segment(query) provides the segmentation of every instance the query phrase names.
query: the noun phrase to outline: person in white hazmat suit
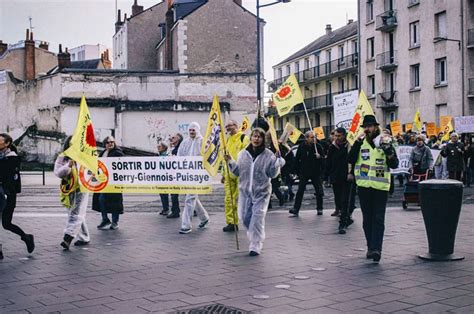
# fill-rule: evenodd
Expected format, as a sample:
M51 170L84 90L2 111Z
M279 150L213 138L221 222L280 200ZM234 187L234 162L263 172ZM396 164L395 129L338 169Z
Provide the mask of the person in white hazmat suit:
M261 253L265 236L265 217L267 212L272 190L271 183L271 179L277 177L285 162L278 152L274 155L269 149L265 148L265 133L263 129L256 128L251 131L251 144L239 153L237 161L232 160L231 155L225 155L226 161L229 161L229 169L234 175L239 177L239 187L238 208L239 218L243 223L247 230L247 235L249 242L249 256L256 256Z
M209 221L209 215L202 205L197 194L186 194L184 208L182 216L182 224L179 233L184 234L190 233L192 230L192 221L193 212L196 211L200 221L198 228L202 229L206 227ZM184 140L179 147L177 154L179 156L201 156L202 138L200 131L200 125L196 122L191 122L188 127L189 137Z

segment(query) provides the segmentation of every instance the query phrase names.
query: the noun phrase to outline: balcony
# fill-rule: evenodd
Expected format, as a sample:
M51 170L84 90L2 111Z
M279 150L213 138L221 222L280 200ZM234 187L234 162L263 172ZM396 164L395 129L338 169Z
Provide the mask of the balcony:
M408 7L411 7L419 4L420 2L420 0L408 0Z
M470 49L474 48L474 29L469 29L467 34L468 34L467 44L467 48L472 48Z
M398 24L397 23L396 10L388 10L383 13L379 15L377 15L376 20L376 30L387 32L392 30L396 28Z
M391 109L398 108L398 103L397 96L398 92L396 91L389 91L381 93L378 94L377 105L378 108L387 109Z
M469 86L468 93L468 97L470 98L474 97L474 78L469 78L468 81Z
M355 53L326 63L295 73L295 75L299 83L304 83L315 82L315 81L328 78L329 76L338 75L345 72L356 71L358 66L358 55L359 54ZM268 91L273 92L285 81L287 77L284 77L273 81L268 84L269 88Z
M376 68L383 71L390 71L397 67L398 66L398 62L396 57L397 53L397 51L390 51L376 55Z

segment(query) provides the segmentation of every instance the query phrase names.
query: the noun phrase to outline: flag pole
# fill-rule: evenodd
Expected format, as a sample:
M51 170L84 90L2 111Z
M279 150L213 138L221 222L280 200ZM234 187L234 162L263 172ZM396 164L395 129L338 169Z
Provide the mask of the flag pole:
M306 105L303 99L303 104L306 117L308 121L308 126L309 124L310 130L314 133L313 128L311 124L311 123L307 109ZM313 141L315 150L316 157L319 159L321 157L317 150L316 141ZM316 134L314 134L315 138L315 139L317 138Z

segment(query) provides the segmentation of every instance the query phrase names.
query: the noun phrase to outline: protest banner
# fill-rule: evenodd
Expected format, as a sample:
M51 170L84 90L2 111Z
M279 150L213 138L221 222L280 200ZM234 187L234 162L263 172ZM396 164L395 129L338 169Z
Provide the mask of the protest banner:
M405 126L405 131L406 133L412 131L413 127L413 124L411 123L406 123Z
M99 158L99 173L97 177L90 171L81 166L79 170L79 180L82 191L101 193L123 193L156 194L166 193L173 194L208 194L212 192L211 177L203 166L203 158L200 156L171 156L167 157L130 157L108 158Z
M294 126L291 123L287 122L280 138L281 143L286 143L289 139L295 145L302 134L302 132L300 131Z
M452 116L440 116L440 125L441 131L443 131L447 125L452 119Z
M430 122L426 123L426 132L427 136L433 136L431 135L437 136L437 128L435 123L433 122Z
M396 153L399 160L399 164L398 168L390 170L391 174L395 175L400 174L409 174L410 172L410 157L414 146L402 145L401 145L396 148ZM433 158L433 162L435 162L439 155L441 150L431 149L431 151Z
M454 118L455 125L455 129L457 133L474 133L474 116L460 116Z
M313 131L315 134L318 140L326 139L325 138L325 136L324 131L322 127L315 127L313 130Z
M392 136L395 136L402 133L401 123L400 120L396 120L391 122L390 121L390 126L392 134Z
M276 151L279 152L279 146L277 134L274 125L274 121L273 116L271 116L267 119L269 127L269 131L271 136L272 143Z
M342 127L348 130L351 126L353 116L356 109L358 98L358 91L357 90L338 94L333 96L334 118L335 123L335 127Z

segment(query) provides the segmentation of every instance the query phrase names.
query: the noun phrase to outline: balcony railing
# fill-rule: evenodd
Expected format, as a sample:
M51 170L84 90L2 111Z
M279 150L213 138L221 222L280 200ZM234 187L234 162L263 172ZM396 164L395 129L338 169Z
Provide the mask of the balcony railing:
M474 78L469 78L468 81L469 84L468 97L474 97Z
M390 70L398 66L397 55L397 51L387 51L389 52L382 53L377 55L376 60L377 69L384 70Z
M388 31L392 30L398 26L397 21L396 10L388 10L383 13L376 16L376 30L384 31Z
M394 108L398 107L398 98L397 96L398 92L396 91L385 91L387 92L380 93L378 94L377 107L382 108Z
M474 48L474 29L469 29L468 32L467 47L470 48Z
M295 75L299 83L315 80L327 77L327 76L336 74L343 71L347 71L352 69L356 69L358 65L358 54L356 53L325 63L321 64L317 66L295 73ZM270 92L274 91L285 81L287 77L277 79L269 83L269 90Z

